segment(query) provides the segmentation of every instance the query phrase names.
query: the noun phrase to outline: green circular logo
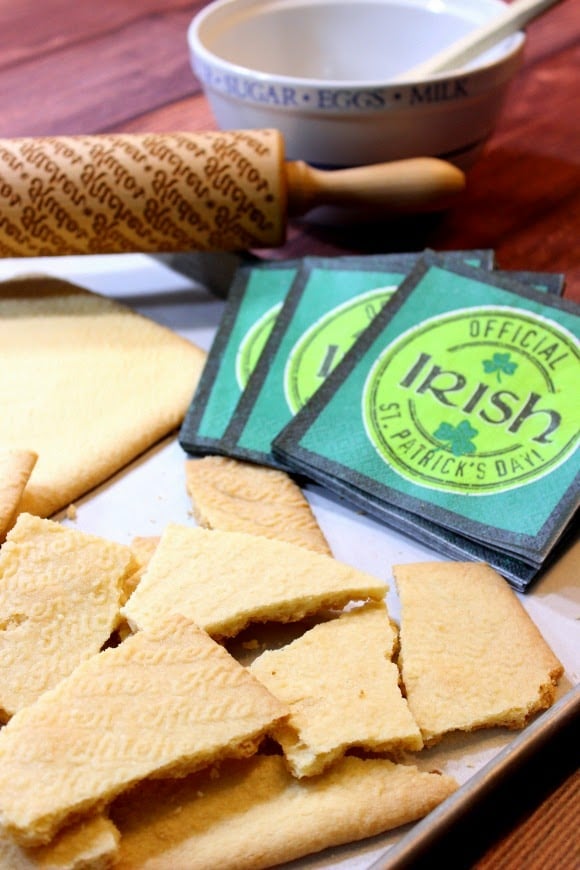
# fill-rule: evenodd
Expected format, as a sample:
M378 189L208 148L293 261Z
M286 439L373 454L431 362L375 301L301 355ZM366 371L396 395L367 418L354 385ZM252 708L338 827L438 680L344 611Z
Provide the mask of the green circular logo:
M295 344L289 355L284 371L284 389L287 403L293 414L297 413L341 360L360 334L365 329L395 292L396 285L372 290L331 310L312 325Z
M580 377L580 352L578 340L561 325L535 314L510 307L486 306L459 310L424 321L396 339L381 354L367 377L362 396L362 412L367 435L383 460L404 478L429 488L477 495L501 492L541 478L572 455L579 439L580 423L576 390Z
M272 330L279 312L282 306L281 302L271 307L247 332L241 342L236 355L235 370L237 383L241 391L245 388Z

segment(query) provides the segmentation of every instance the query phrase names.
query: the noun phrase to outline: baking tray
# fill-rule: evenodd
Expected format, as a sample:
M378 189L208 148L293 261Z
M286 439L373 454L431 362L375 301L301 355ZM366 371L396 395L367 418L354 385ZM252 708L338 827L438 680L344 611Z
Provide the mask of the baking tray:
M334 868L340 870L386 870L415 866L464 818L467 812L501 786L515 770L532 763L545 746L554 742L580 715L580 647L576 641L580 612L580 589L578 584L579 544L576 540L554 567L527 594L518 596L565 668L555 705L520 732L499 729L449 736L439 745L412 758L421 769L440 769L456 777L461 788L424 820L381 836L329 850L289 864L286 868ZM54 275L116 299L172 329L207 350L210 346L224 307L223 298L207 289L212 285L211 269L220 269L219 259L204 260L204 253L178 258L132 254L117 255L0 260L0 279L31 273ZM159 535L168 522L195 525L185 485L184 463L186 456L173 434L148 451L115 476L75 503L76 515L73 521L64 510L54 518L68 525L126 544L139 535ZM356 511L318 486L306 485L305 493L337 559L383 578L390 587L387 600L391 615L398 621L399 607L390 568L391 564L443 558L439 555ZM223 281L223 275L217 274L213 289Z

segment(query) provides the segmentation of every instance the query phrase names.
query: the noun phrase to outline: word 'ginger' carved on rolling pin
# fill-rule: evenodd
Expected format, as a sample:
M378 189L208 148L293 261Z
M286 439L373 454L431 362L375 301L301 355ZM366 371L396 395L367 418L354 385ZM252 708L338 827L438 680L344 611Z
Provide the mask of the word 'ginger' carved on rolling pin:
M445 209L465 185L464 173L447 162L428 157L326 172L299 161L285 162L283 137L275 130L234 131L161 134L125 134L0 140L0 255L5 257L136 252L167 252L197 250L241 250L256 247L274 247L284 243L288 217L304 214L318 205L376 209L384 214Z

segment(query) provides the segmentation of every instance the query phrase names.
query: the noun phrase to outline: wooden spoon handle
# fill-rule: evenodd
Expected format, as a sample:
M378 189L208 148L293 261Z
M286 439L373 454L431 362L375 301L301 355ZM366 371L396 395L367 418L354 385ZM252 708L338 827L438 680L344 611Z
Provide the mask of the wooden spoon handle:
M471 31L443 50L425 61L405 71L396 77L396 81L411 81L449 70L460 68L508 36L517 32L561 0L515 0L490 21Z

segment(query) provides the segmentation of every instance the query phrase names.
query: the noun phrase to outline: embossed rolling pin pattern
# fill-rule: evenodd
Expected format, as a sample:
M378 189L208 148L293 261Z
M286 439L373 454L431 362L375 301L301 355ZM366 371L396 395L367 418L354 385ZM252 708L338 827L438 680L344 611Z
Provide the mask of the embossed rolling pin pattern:
M138 252L164 252L198 250L236 250L283 245L289 217L304 214L316 206L326 205L391 213L434 210L447 207L464 187L464 174L447 162L431 158L419 158L345 170L321 171L301 162L285 162L283 138L274 130L157 134L125 134L0 140L0 257Z

